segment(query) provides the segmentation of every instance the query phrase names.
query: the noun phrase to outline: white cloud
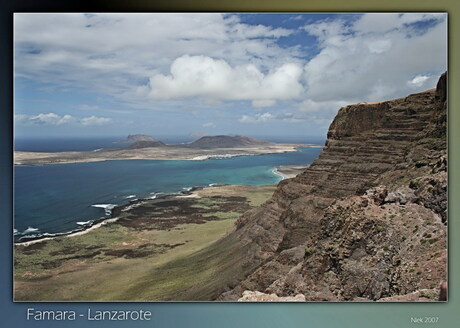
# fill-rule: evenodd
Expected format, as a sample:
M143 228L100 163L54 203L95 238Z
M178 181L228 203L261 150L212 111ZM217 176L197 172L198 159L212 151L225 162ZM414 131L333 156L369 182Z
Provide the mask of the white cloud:
M14 15L15 66L15 75L48 84L58 89L78 87L115 96L132 106L151 108L149 99L140 97L144 88L138 88L151 79L158 82L163 77L167 80L177 58L197 58L204 55L214 60L218 67L221 60L231 67L233 77L238 76L248 66L254 67L264 75L289 63L300 64L296 56L300 54L296 47L281 47L275 42L281 37L290 35L294 31L283 28L274 28L269 26L244 24L236 15L208 14L162 14L148 13L126 14L29 14L19 13ZM179 85L173 84L167 91L168 96L163 97L153 89L153 99L171 99L176 96L180 97L187 94ZM216 91L207 84L208 89L202 95L193 87L198 96L214 95ZM223 98L234 99L237 95L231 95ZM187 82L173 80L172 82Z
M425 84L425 82L431 77L424 75L418 75L413 78L413 79L408 82L409 85L413 87L420 87Z
M374 101L385 100L399 97L434 86L435 81L446 68L447 58L447 44L446 15L442 14L429 15L409 14L365 14L353 23L338 20L331 22L326 21L306 26L305 30L318 38L321 50L318 54L305 65L305 78L307 98L314 102L343 101L347 102ZM434 26L414 32L414 27L410 25L416 22L420 23L434 21ZM406 82L419 74L430 77L422 84L410 84Z
M85 117L81 119L80 120L80 124L85 125L83 126L96 125L104 125L111 122L111 120L110 118L102 117L91 116L89 117Z
M268 99L266 100L253 100L252 102L252 106L258 108L270 107L275 105L276 104L276 100Z
M254 116L243 115L239 120L240 123L264 123L272 120L276 117L272 114L268 112L264 112L266 113L259 113Z
M307 113L336 113L338 109L350 103L346 101L327 101L317 102L310 100L312 99L308 99L298 104L298 109L300 112Z
M379 54L384 53L391 49L392 41L389 39L380 39L382 40L369 41L367 45L370 52L370 53L374 53Z
M294 21L302 20L302 15L296 15L298 16L293 16L289 18L289 20Z
M41 113L39 114L34 116L30 116L29 119L30 122L36 124L55 125L59 125L71 123L75 121L74 117L70 116L72 115L67 115L61 116L54 113Z
M110 118L93 116L80 118L75 117L67 114L62 116L55 113L41 113L37 115L29 115L21 114L15 115L15 122L23 124L46 125L57 126L71 124L81 125L85 126L96 125L103 125L111 122L112 120Z
M253 64L232 67L227 61L206 56L193 56L185 55L178 58L172 63L169 75L158 74L151 77L148 86L139 91L147 94L151 99L177 99L195 97L201 97L220 100L254 100L256 105L263 104L273 104L274 100L299 98L304 91L300 79L302 75L302 66L292 63L284 64L264 74Z
M208 123L204 123L203 126L204 127L215 128L216 126L216 124L212 122L206 122Z
M233 36L243 39L248 39L264 37L273 37L277 38L290 35L294 32L288 29L278 28L274 29L267 26L261 25L255 25L253 26L239 23L231 26L229 30Z
M295 113L287 111L284 111L279 113L273 113L267 112L263 113L259 113L252 116L248 115L243 115L239 120L240 123L263 123L275 121L281 121L285 122L294 123L305 122L306 119L311 119L311 117L307 117L301 113Z
M354 25L354 30L360 33L384 33L395 30L402 29L408 25L418 22L424 22L432 20L437 20L442 21L445 17L445 15L441 13L440 14L432 13L427 14L409 13L402 14L394 13L371 13L362 16Z
M107 101L113 95L117 104L125 111L136 109L183 110L187 108L199 117L203 107L213 107L221 113L225 110L235 111L240 123L297 122L327 124L341 106L351 103L391 99L434 87L438 75L447 68L447 26L445 14L363 14L350 19L348 15L336 16L304 26L302 31L245 24L236 15L203 14L15 14L15 75L49 87L49 91L80 88L107 96L96 104L84 104L75 108L85 110L122 112L103 108L111 108ZM55 113L45 113L33 116L16 115L16 123L59 125L97 125L110 123L108 118L91 116L81 118ZM281 45L276 42L282 37L289 37L297 32L294 46ZM253 114L245 103L228 104L229 101L246 101L264 113ZM311 38L301 38L305 32L315 37L317 43L309 44ZM299 19L301 15L293 15L291 19Z
M14 117L14 121L17 123L26 123L28 120L29 116L24 114L15 114Z

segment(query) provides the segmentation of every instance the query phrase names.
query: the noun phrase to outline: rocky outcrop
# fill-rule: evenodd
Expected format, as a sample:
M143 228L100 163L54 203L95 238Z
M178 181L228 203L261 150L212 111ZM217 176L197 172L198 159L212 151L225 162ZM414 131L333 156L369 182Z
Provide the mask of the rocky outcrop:
M186 145L192 148L224 148L243 147L263 145L270 145L271 143L263 140L255 139L250 137L244 136L236 136L220 135L215 136L205 136L198 139Z
M376 103L361 103L341 108L330 126L326 145L319 157L305 171L294 178L282 181L271 199L262 206L247 213L238 220L233 235L247 251L247 266L257 264L257 269L251 271L235 286L221 295L219 300L236 300L241 298L244 291L253 291L285 297L301 294L309 301L396 300L406 294L406 299L433 300L438 298L419 297L424 290L439 292L440 282L446 279L447 267L446 240L447 202L446 109L447 75L443 74L440 79L437 88L395 100Z
M146 141L140 140L138 141L137 141L128 146L127 149L137 149L155 147L164 147L167 145L160 141L150 141L144 140Z
M242 297L237 301L244 302L304 302L305 300L305 296L301 294L295 295L297 296L280 297L275 294L266 294L256 291L244 291Z
M128 137L126 139L127 142L131 142L146 141L156 141L154 138L148 135L140 134L136 134L134 135L128 135Z
M156 140L152 137L147 135L140 134L136 134L134 135L128 135L126 142L131 142L131 144L125 149L137 149L155 147L163 147L167 145L162 142Z

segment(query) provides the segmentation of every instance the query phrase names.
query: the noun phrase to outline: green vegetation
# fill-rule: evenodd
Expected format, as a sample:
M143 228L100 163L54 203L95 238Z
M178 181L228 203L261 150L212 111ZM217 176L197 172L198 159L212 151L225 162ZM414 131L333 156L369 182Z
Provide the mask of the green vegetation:
M420 182L416 180L412 180L411 182L410 180L409 187L412 189L418 189L420 186Z
M119 215L120 219L83 234L43 241L26 246L15 245L14 299L20 301L69 301L133 300L146 301L169 300L210 300L222 292L227 285L235 282L252 264L245 263L247 251L235 240L225 237L234 227L234 222L245 211L269 198L273 192L274 186L253 187L249 186L222 186L199 190L197 198L177 198L151 201Z
M429 299L432 300L436 300L438 299L438 295L435 293L428 292L424 291L420 292L420 297L424 297Z
M430 239L421 239L420 242L422 244L428 244L430 245L438 241L440 239L438 238L432 238Z

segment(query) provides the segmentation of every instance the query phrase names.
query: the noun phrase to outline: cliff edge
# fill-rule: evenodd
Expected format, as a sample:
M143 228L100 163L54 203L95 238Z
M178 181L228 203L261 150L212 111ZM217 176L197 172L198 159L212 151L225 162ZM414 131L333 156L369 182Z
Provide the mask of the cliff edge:
M246 254L241 267L244 273L219 296L219 300L240 300L246 290L285 297L303 294L307 301L383 301L404 300L419 301L438 300L440 282L447 280L447 152L446 148L447 74L443 73L439 80L437 88L398 99L375 103L360 103L341 108L330 126L326 145L319 157L305 171L294 178L282 181L270 200L261 206L246 213L237 221L235 230L228 238L236 239Z

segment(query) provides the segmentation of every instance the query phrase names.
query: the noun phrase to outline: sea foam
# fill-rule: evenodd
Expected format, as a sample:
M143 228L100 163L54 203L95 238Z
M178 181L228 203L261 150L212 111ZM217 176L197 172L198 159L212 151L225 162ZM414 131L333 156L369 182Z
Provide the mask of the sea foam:
M40 231L39 230L38 228L34 228L29 226L26 230L24 230L22 234L24 235L27 234L34 232Z
M112 210L118 205L114 204L94 204L90 206L92 207L105 209L104 210L106 215L111 215Z
M80 221L76 222L77 225L84 226L92 224L94 222L91 220L87 220L89 221Z

